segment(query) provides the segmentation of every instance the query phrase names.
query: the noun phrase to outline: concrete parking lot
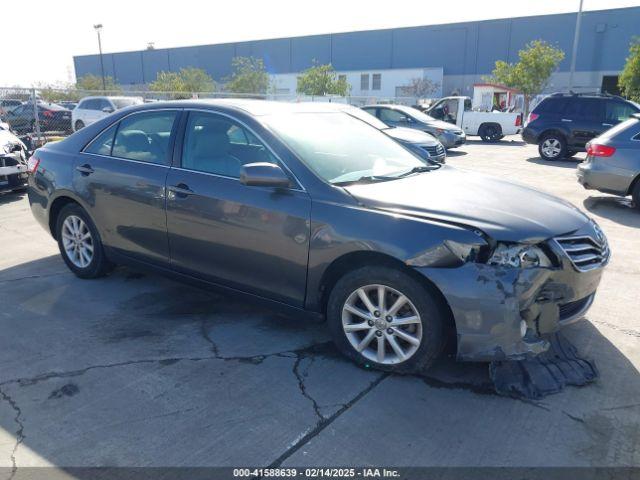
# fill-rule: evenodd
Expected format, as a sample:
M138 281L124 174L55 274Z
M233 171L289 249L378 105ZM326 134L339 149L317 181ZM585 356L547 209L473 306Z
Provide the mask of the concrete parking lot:
M449 156L449 164L528 184L569 200L598 220L608 237L614 254L587 320L569 327L566 334L585 356L595 360L601 375L596 383L580 388L571 387L534 403L493 394L485 364L457 364L447 357L423 376L395 376L359 369L338 355L329 343L323 324L287 316L236 300L129 269L119 269L103 280L84 281L74 277L63 264L54 241L32 219L25 195L0 195L0 465L9 476L29 466L242 466L254 465L515 466L640 466L640 254L640 212L632 209L629 201L581 189L575 178L576 161L549 163L538 159L536 148L514 137L492 146L473 140Z

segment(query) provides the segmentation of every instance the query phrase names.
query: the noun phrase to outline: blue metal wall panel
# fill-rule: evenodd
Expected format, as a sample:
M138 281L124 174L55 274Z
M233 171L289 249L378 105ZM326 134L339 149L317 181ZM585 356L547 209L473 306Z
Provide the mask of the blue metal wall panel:
M135 52L117 53L113 54L113 62L115 74L114 77L116 82L124 85L131 84L139 84L143 83L142 56L142 52Z
M192 67L199 68L198 53L198 47L181 47L179 48L169 49L169 67L171 71L179 71L180 69Z
M157 50L146 50L142 52L142 69L143 77L141 83L149 83L155 80L159 72L165 71L169 71L169 53L167 49L159 49Z
M320 64L326 64L331 63L331 35L320 35L316 36L312 36L293 38L291 40L291 72L300 72L313 66L314 61Z
M464 74L465 45L467 34L467 27L456 26L441 27L420 27L397 29L393 31L393 43L392 68L443 67L445 74Z
M214 80L219 81L227 77L231 74L231 62L235 54L235 44L221 44L219 45L210 45L197 47L198 66L206 71Z
M353 70L376 69L384 69L391 68L392 40L392 30L380 30L376 31L371 31L335 34L331 35L332 43L332 61L333 67L337 70Z
M286 73L291 71L291 42L289 38L281 39L259 41L251 42L251 56L263 59L267 72L272 73Z
M509 54L511 30L511 20L496 20L498 21L483 22L478 26L477 39L477 51L474 71L481 73L488 73L492 71L495 65L495 61L499 59L506 60Z

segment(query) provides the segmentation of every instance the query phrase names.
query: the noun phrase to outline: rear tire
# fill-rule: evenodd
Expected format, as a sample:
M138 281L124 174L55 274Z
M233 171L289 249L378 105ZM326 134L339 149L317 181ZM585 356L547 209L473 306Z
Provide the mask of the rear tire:
M489 143L495 143L499 141L503 138L501 127L497 125L483 125L480 127L479 134L483 141Z
M88 215L78 204L73 203L65 206L59 213L56 224L56 236L62 257L69 269L77 276L84 279L98 278L105 275L113 268L113 264L106 258L98 231Z
M80 120L77 120L75 123L75 131L81 130L81 129L85 127L84 123Z
M398 269L379 266L360 267L344 275L333 288L330 294L327 307L327 322L333 341L342 353L359 365L390 372L407 373L421 372L428 368L440 354L445 344L444 328L447 314L434 294L418 281ZM363 294L368 301L369 307L363 300ZM380 301L381 292L384 300Z
M546 134L540 141L538 146L540 157L545 160L552 161L559 160L566 157L567 153L567 146L565 138L561 134L552 133L550 134Z

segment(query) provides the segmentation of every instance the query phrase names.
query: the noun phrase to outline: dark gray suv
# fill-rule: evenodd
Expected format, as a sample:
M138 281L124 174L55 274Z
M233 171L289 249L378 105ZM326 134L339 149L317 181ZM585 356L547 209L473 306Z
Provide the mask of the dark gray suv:
M242 100L158 102L120 110L65 139L37 150L29 163L29 199L34 217L57 239L64 262L80 278L104 276L114 264L122 263L152 269L184 279L261 299L295 312L312 312L326 316L329 330L341 351L359 363L390 371L413 371L427 367L442 350L449 331L453 331L459 360L518 359L538 354L549 346L544 336L582 317L591 304L610 252L600 227L571 204L540 192L495 178L460 171L445 165L426 165L420 157L361 120L318 104L290 104Z

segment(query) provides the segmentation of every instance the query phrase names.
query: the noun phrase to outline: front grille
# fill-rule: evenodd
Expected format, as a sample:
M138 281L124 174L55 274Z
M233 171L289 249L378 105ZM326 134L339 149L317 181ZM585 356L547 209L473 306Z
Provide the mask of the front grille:
M442 156L445 152L444 147L440 144L439 144L435 146L422 146L423 149L428 152L430 156L435 157Z
M564 252L570 260L572 264L577 270L582 272L591 270L599 267L603 265L608 261L610 252L606 239L603 234L601 242L589 236L582 236L560 237L555 238L556 242Z
M579 300L567 303L559 306L559 317L560 321L562 321L571 318L585 308L586 305L592 300L593 294L590 295Z

